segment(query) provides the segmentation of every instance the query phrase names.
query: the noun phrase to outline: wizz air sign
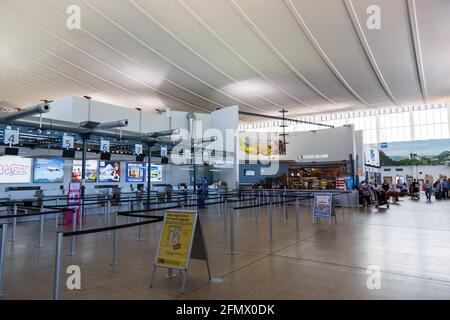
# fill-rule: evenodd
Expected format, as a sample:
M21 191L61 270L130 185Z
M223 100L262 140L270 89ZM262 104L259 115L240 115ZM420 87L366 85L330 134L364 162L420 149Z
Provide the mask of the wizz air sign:
M30 183L31 179L32 159L28 158L23 158L15 156L2 156L0 159L0 183L11 183L15 184L20 183Z

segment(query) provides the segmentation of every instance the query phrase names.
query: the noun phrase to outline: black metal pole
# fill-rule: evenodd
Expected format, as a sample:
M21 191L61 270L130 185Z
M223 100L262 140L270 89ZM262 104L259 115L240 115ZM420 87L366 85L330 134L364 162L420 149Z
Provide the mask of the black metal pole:
M193 182L194 186L193 187L193 194L196 194L196 174L195 156L195 151L194 140L195 139L191 138L191 153L192 157L193 171Z
M147 177L147 200L146 205L147 209L150 209L151 195L150 196L151 186L151 144L148 144L148 158Z

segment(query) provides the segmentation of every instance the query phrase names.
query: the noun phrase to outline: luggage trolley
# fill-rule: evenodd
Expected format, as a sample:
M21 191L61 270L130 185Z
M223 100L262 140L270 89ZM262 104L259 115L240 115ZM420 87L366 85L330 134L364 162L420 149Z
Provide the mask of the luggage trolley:
M415 186L410 189L412 189L411 192L411 199L414 200L420 200L420 191L418 187Z
M389 204L387 194L384 190L376 190L375 192L376 200L375 207L378 208L381 206L387 205L386 206L386 208L389 209Z

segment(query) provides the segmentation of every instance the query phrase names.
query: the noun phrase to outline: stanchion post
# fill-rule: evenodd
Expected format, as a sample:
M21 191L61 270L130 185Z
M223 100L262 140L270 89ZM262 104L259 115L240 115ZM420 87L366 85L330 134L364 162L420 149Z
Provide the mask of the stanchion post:
M229 208L229 218L230 236L230 255L234 255L236 254L235 250L234 227L233 208Z
M142 233L142 225L139 225L138 228L138 236L137 241L141 241L143 240ZM137 222L141 222L141 218L139 216L137 219Z
M108 200L107 195L105 195L104 210L104 221L106 221L108 206Z
M114 240L113 251L113 255L112 266L117 266L118 264L118 259L119 241L119 229L115 229L114 232ZM118 214L116 211L115 220L115 226L119 225L118 224Z
M0 295L1 297L4 293L4 270L5 258L6 242L5 244L7 237L7 223L3 223L5 224L0 225L1 230L0 243Z
M58 231L57 236L56 247L55 264L54 285L54 300L60 300L60 292L61 272L61 261L62 257L63 239L63 233Z
M16 234L17 216L17 205L15 202L13 209L13 214L15 217L13 219L12 231L11 238L11 242L15 242L16 240Z
M77 222L77 218L76 209L73 209L72 212L72 232L76 232ZM76 244L76 236L72 236L71 239L71 249L69 253L69 256L75 256ZM80 218L81 220L81 217Z
M111 208L111 202L109 199L107 203L108 208L106 218L106 227L110 226L109 225L110 218ZM105 233L108 235L111 233L108 231Z
M295 203L296 217L296 230L299 231L300 229L300 210L299 201L297 198Z
M224 225L224 234L227 234L228 230L228 222L227 218L228 206L228 202L226 199L225 201L223 213Z
M270 201L268 213L269 223L269 240L272 240L273 238L273 220L272 222L273 212L272 201Z
M40 223L39 238L37 247L40 248L44 247L43 246L44 229L45 217L42 211L41 212L40 219Z

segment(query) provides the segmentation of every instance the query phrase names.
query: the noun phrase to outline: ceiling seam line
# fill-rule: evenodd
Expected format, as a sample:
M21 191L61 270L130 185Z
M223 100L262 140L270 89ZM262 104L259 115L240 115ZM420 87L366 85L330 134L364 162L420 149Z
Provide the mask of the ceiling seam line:
M350 94L365 105L365 106L370 107L370 104L361 97L351 86L345 79L322 48L317 40L303 19L300 13L291 0L284 0L284 2L290 11L297 23L301 28L305 34L308 38L310 42L322 58L329 68L334 74L341 83L347 90Z
M376 61L372 51L363 31L352 2L351 0L344 0L345 5L348 13L350 17L360 43L371 66L380 84L388 98L397 106L402 106L396 99L393 95L382 74Z
M409 23L411 34L413 46L416 65L416 70L418 75L418 79L420 84L422 97L423 101L427 106L429 103L425 75L423 61L418 24L416 7L415 0L407 0L407 10L409 18Z
M198 109L206 112L210 112L210 110L205 109L199 106L197 106L181 99L174 97L159 90L154 88L151 86L127 74L112 66L107 63L102 61L84 50L79 48L75 45L59 36L55 34L35 21L29 20L30 21L39 28L52 36L62 42L76 50L112 70L119 73L124 76L147 88L152 90L178 102L184 104L190 105ZM144 98L146 96L141 96ZM119 86L123 88L125 87Z
M180 66L154 49L145 42L135 36L117 23L111 18L102 12L86 0L83 0L83 2L90 7L100 15L107 19L110 23L114 25L120 29L132 38L160 57L191 77L213 90L218 92L232 100L236 101L246 106L259 111L266 112L266 110L260 109L226 93L203 80L193 74Z
M122 56L131 61L138 66L142 68L150 71L156 75L161 76L149 68L145 66L140 63L119 50L113 46L109 44L86 29L81 27L81 30L96 40L100 42ZM217 102L209 99L186 88L180 85L165 77L160 77L165 79L164 80L178 88L184 91L210 103L214 104L220 107L225 107L224 105ZM56 14L61 17L64 17L52 7L42 2L42 0L37 0L40 4L52 10Z
M318 89L303 76L275 47L253 22L238 4L233 0L228 0L228 1L239 15L266 45L270 48L273 53L298 79L317 95L327 101L337 106L339 105L334 101L328 97Z
M189 14L202 26L220 42L240 60L255 73L265 80L275 88L293 100L297 102L302 104L307 107L311 107L311 106L280 87L276 84L260 71L246 59L235 50L217 33L201 18L182 0L178 0L178 2L185 10Z
M70 92L76 91L78 91L73 89L62 85L58 83L43 76L36 74L35 72L29 71L15 65L13 68L18 69L35 77L45 81L61 88L66 90Z
M62 38L33 21L29 19L33 24L53 37L64 43L69 46L75 49L101 64L113 70L122 74L130 79L134 80L132 77L127 75L119 70L113 67L93 56L81 49ZM72 63L69 63L72 65L87 73L114 86L138 97L145 99L146 96L128 89L120 85L93 73L87 70ZM179 101L177 97L172 99L181 103L190 105L193 107L203 111L210 112L210 110L207 110L193 104L187 103L189 102ZM140 82L136 81L142 85L157 92L158 91L151 88L151 87ZM69 61L53 53L49 53L57 57L62 58L63 61ZM52 52L50 50L46 49L44 50L48 52ZM35 44L33 41L29 40L31 43ZM39 44L38 47L42 48ZM17 31L14 32L18 33Z
M7 72L0 70L0 74L4 75L6 78L10 78L15 80L16 82L20 82L25 84L36 89L41 91L45 91L44 88L40 87L18 77L12 75Z
M76 82L81 85L93 90L97 92L101 91L101 89L96 88L89 85L77 79L73 78L66 74L46 65L34 59L29 57L16 49L15 52L25 59L44 68L60 75L72 81Z
M189 51L196 56L206 64L233 82L238 83L238 81L228 74L222 70L212 62L205 58L189 45L166 27L154 17L146 11L133 0L128 0L132 5L148 18L150 19L163 30L179 43L183 46ZM257 95L257 97L265 101L278 107L282 107L280 104L270 99L263 96Z

